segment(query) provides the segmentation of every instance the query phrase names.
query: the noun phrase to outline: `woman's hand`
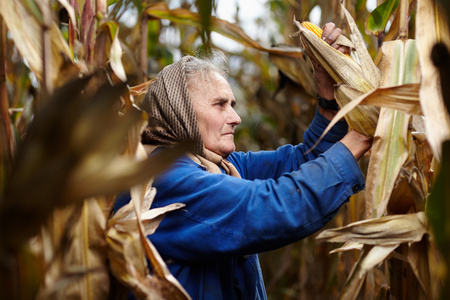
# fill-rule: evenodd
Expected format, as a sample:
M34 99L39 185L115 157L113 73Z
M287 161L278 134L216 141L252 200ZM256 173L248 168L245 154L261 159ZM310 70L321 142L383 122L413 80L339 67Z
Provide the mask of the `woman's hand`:
M330 100L334 99L334 86L336 83L332 77L328 73L318 62L313 59L311 59L314 68L318 94L322 97L326 99ZM338 37L342 32L340 28L337 28L334 23L330 22L325 24L323 28L322 39L329 44L334 48L343 53L350 54L351 51L350 47L340 45L335 43L335 42ZM319 110L326 118L331 119L336 113L336 112L320 108L319 106Z
M355 158L357 160L358 160L371 148L373 139L372 137L369 137L355 131L356 130L351 130L342 138L340 142L341 142L348 148Z

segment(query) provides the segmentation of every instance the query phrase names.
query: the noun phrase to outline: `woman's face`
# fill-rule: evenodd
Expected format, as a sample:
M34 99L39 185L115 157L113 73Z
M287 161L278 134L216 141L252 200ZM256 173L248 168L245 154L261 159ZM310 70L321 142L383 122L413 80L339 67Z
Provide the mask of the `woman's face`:
M190 96L196 115L200 132L205 148L223 157L227 156L235 150L234 137L234 131L236 126L242 121L233 108L236 102L228 82L219 74L215 72L211 75L211 80L207 81L202 80L199 75L197 80L192 80L188 88Z

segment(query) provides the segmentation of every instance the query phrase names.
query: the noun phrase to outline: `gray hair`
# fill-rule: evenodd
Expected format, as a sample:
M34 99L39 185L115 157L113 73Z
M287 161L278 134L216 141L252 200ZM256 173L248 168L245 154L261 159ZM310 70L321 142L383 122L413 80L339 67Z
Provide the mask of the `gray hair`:
M204 81L208 81L211 79L211 75L217 72L226 79L228 76L228 69L226 55L222 52L216 50L211 53L211 56L203 57L195 57L185 63L185 67L186 81L188 86L191 86L191 84L198 80L198 75Z

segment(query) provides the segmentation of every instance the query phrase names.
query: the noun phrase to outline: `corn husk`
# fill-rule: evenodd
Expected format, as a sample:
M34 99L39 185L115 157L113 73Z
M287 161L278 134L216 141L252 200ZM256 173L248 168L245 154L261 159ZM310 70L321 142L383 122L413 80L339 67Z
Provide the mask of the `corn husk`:
M308 53L313 59L320 63L337 83L345 83L364 93L376 88L376 85L373 85L365 75L360 65L352 59L329 45L307 29L299 22L294 19L294 23L300 30L298 33L301 42Z
M423 235L427 233L427 221L424 212L420 212L415 214L396 215L373 219L359 221L340 228L326 229L317 236L317 240L325 240L329 242L342 243L347 241L362 243L369 245L388 246L394 246L403 243L409 243L421 241Z
M365 46L362 38L353 19L346 9L342 7L351 29L355 51L353 55L355 60L336 50L303 26L300 22L294 20L295 25L299 28L298 34L301 42L306 50L312 58L321 64L335 81L341 85L349 85L352 89L352 93L337 89L335 92L335 97L338 103L341 108L348 104L358 96L368 93L379 87L380 79L380 72L373 62ZM344 117L351 128L367 136L373 136L378 119L378 108L366 106L361 106L356 109L349 111Z

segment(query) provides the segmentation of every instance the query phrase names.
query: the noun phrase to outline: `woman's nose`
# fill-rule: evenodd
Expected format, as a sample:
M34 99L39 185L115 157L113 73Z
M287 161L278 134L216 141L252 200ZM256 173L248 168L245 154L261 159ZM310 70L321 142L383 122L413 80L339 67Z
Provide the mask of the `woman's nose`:
M240 124L241 123L241 119L234 109L235 108L231 108L230 114L228 120L229 120L228 123L236 126Z

